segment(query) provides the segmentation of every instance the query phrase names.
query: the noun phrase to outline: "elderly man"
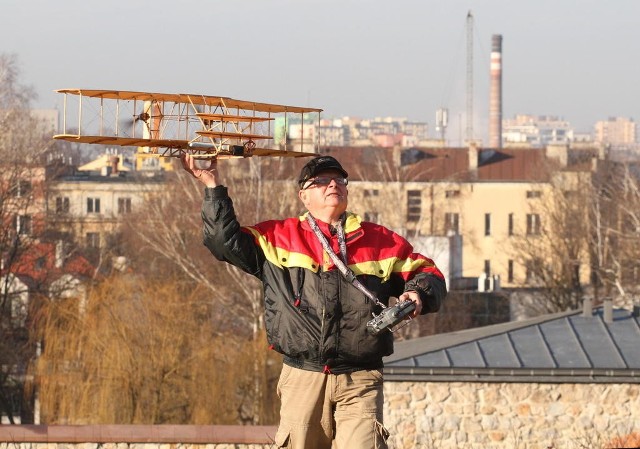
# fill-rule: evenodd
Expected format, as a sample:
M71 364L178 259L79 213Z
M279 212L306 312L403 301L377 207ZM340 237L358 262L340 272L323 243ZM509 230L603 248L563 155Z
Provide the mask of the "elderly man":
M389 297L413 301L416 305L410 317L437 311L446 295L446 287L443 276L431 259L413 252L412 246L401 236L380 225L364 221L348 210L348 173L334 157L316 156L303 167L298 178L298 196L307 211L303 216L269 221L243 227L238 222L226 187L221 184L219 165L215 160L205 169L196 168L194 159L187 155L182 160L184 168L206 186L202 212L205 244L217 259L230 263L261 280L264 285L265 321L268 340L271 348L283 354L283 367L277 388L281 400L280 423L276 436L277 446L299 449L359 449L386 448L388 433L382 423L383 395L383 357L393 353L393 335L387 331L376 333L367 331L367 322L389 304Z

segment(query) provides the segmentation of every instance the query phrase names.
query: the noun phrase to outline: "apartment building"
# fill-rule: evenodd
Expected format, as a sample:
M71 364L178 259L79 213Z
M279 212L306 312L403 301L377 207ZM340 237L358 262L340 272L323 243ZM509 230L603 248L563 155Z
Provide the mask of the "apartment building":
M133 171L123 172L105 166L101 171L77 171L72 174L57 178L50 184L47 201L47 212L50 227L58 232L71 236L76 242L86 247L99 249L109 243L110 239L117 231L122 221L132 212L140 209L148 198L164 188L166 180L164 172L151 172L149 176Z
M594 141L614 146L629 146L637 143L637 125L632 119L621 117L611 117L606 120L596 122L594 126Z
M542 148L490 150L472 147L466 148L419 148L390 150L376 147L360 148L332 147L323 151L340 159L350 174L350 209L367 219L380 222L416 241L425 236L451 237L451 251L458 245L452 238L460 240L461 249L458 257L448 257L448 263L459 265L460 269L451 269L454 284L458 279L498 278L502 287L531 287L530 270L518 255L519 245L525 239L541 234L545 211L543 203L548 200L558 178L553 174L562 170L564 183L591 168L589 164L569 164L576 159L555 147L553 152Z
M45 168L37 165L25 165L21 167L10 165L4 167L0 179L0 217L3 228L3 235L7 232L14 233L25 236L41 232L44 227L44 206L46 199L46 188L45 184L46 174Z
M351 117L342 117L340 118L302 121L298 119L275 119L275 144L283 144L286 138L287 143L319 141L320 146L369 146L373 145L388 148L396 146L406 147L425 144L429 139L428 134L428 124L424 122L411 121L406 118L398 117L379 117L371 119L362 119Z
M503 120L502 129L502 135L504 146L511 146L516 145L521 146L542 147L552 144L566 144L574 140L574 130L568 122L558 117L552 116L539 116L520 114L511 119L507 119Z

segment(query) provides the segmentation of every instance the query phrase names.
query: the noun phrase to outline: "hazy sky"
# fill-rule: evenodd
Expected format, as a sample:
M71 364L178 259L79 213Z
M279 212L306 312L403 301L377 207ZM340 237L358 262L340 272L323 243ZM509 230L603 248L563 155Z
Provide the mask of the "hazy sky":
M474 130L477 137L486 139L487 129L491 35L503 35L503 116L508 119L516 114L556 115L568 120L579 131L590 131L594 122L616 115L637 119L640 111L640 0L267 0L102 0L0 0L0 52L17 54L24 84L33 86L40 97L34 106L44 108L60 107L61 95L52 92L60 88L90 88L203 94L324 109L323 117L352 116L361 117L394 116L429 122L433 137L436 108L447 107L450 115L449 140L456 141L466 109L466 18L468 10L474 15Z

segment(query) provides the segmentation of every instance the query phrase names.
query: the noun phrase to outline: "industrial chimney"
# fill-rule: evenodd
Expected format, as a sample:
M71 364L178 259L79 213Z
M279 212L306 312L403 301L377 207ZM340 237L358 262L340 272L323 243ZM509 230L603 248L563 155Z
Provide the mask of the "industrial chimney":
M489 128L489 148L502 148L502 35L492 35L492 45L490 69L491 87L490 95Z

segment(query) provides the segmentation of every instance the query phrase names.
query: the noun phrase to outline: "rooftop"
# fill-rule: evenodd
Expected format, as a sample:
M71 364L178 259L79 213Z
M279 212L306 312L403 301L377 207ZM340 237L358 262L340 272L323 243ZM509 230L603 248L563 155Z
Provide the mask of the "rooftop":
M534 148L504 148L500 150L481 148L471 151L467 148L444 147L440 148L414 148L395 150L378 147L326 147L322 152L337 157L349 173L352 180L380 181L388 180L391 173L406 182L433 182L437 181L478 182L546 182L549 178L549 162L544 149ZM477 169L471 170L470 158L477 158Z
M600 306L588 316L576 310L538 317L534 319L505 323L468 330L420 338L396 343L396 352L385 360L385 378L391 380L467 381L532 382L619 382L640 383L640 318L635 314L623 309L612 310L612 320L605 319L604 309Z

